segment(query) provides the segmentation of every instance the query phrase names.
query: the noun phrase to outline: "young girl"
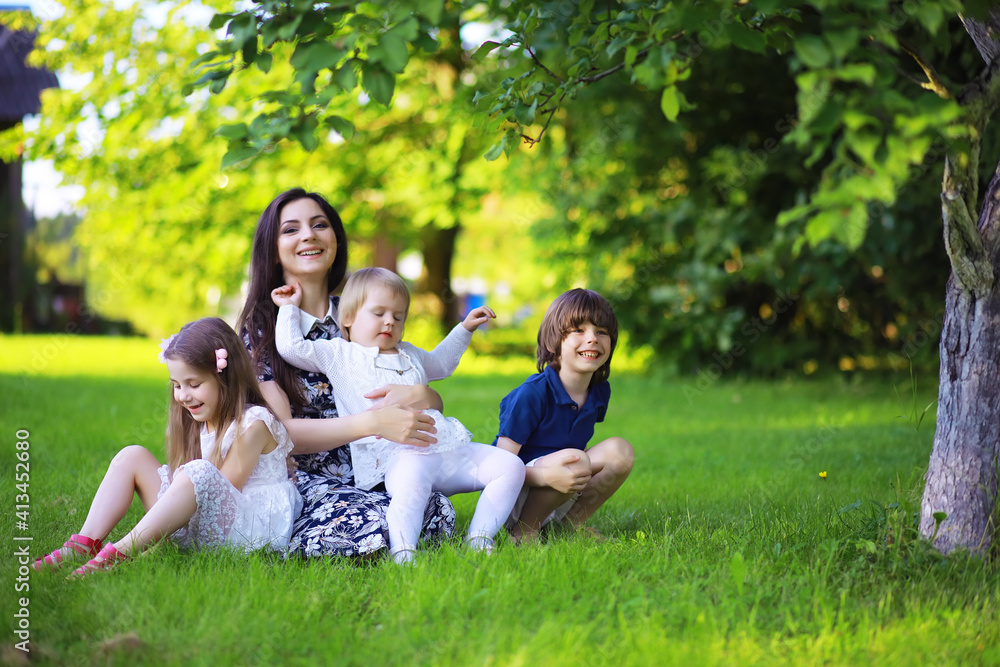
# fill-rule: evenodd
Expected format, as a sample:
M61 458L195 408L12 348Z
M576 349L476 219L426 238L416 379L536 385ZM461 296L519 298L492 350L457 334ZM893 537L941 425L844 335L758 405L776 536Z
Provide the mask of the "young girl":
M298 284L276 288L271 295L279 309L276 334L277 351L286 361L305 370L324 373L330 379L339 413L349 415L365 411L377 402L364 396L385 384L422 384L451 375L472 338L472 332L495 314L486 306L473 310L431 353L401 341L409 304L409 293L401 278L389 270L376 268L359 270L350 277L341 295L339 317L344 339L310 341L303 337L298 306L302 293ZM473 549L492 551L493 538L511 511L524 478L524 466L514 455L489 446L470 442L471 434L454 418L445 418L436 410L424 411L435 419L437 443L424 447L403 445L371 437L351 442L356 486L367 490L383 481L391 499L386 515L392 558L399 563L412 561L425 508L432 490L448 495L482 490L466 541Z
M579 528L621 485L633 469L634 449L624 438L613 437L589 446L596 423L604 420L610 397L610 364L618 337L618 323L611 306L601 294L585 289L574 289L563 294L552 303L544 316L538 333L537 360L538 374L532 376L501 401L499 434L494 444L519 456L526 464L526 482L507 525L515 541L536 541L540 528L549 521L566 519L571 528Z
M206 318L188 324L162 343L160 359L168 368L172 390L166 438L168 464L162 466L150 452L141 446L128 446L115 456L96 494L83 527L60 548L33 563L36 570L61 568L66 563L91 559L73 573L82 576L109 567L169 535L182 547L193 548L232 545L248 551L265 547L280 550L287 545L295 517L301 509L301 498L289 476L287 461L292 445L282 424L270 413L260 392L247 350L228 324L217 318ZM102 547L102 541L125 515L136 492L147 513L122 540Z

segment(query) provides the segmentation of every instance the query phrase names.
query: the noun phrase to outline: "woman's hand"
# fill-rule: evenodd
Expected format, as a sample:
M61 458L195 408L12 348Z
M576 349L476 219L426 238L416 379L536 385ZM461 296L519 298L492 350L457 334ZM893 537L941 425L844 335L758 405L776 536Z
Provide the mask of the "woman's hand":
M284 285L271 291L272 299L276 306L290 305L294 305L298 307L301 303L303 291L299 283L296 282L290 285Z
M367 412L373 420L372 434L377 436L400 444L425 447L438 441L433 436L436 432L433 418L415 409L395 406L388 406L377 409L373 408Z
M439 394L425 385L386 385L364 395L370 399L381 399L370 409L377 409L389 406L420 409L432 409L441 410L443 405Z

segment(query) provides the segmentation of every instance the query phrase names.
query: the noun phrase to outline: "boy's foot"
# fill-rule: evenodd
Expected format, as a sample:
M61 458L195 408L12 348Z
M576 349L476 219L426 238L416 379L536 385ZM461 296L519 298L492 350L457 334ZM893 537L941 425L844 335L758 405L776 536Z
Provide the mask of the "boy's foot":
M590 538L592 540L601 543L609 541L609 538L605 536L596 529L589 526L582 526L577 530L583 535Z
M512 543L516 546L536 545L541 543L541 537L539 532L525 531L519 528L512 529L507 529Z

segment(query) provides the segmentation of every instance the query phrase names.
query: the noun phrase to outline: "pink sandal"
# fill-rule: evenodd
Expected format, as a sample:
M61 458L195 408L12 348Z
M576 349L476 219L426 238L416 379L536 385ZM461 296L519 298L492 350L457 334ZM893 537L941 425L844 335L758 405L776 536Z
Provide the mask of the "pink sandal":
M69 563L76 563L97 555L101 550L103 542L99 539L94 539L74 533L62 547L41 558L34 561L33 568L37 571L48 570L56 570Z
M130 560L130 556L117 550L113 544L106 544L96 556L74 571L70 576L72 578L79 578L101 570L107 570L119 563Z

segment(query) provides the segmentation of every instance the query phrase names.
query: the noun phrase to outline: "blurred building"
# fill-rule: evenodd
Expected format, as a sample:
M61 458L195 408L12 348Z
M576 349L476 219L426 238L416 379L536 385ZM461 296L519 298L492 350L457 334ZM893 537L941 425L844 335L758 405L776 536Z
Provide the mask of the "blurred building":
M21 305L26 300L30 282L29 270L24 261L25 234L34 223L22 200L22 167L20 159L10 163L0 162L0 331L11 331L20 327ZM3 13L0 11L0 132L13 128L27 115L39 113L41 90L58 86L58 80L51 71L29 67L25 62L33 47L35 35L31 32L11 30L2 24ZM5 7L2 9L27 9L27 7Z

